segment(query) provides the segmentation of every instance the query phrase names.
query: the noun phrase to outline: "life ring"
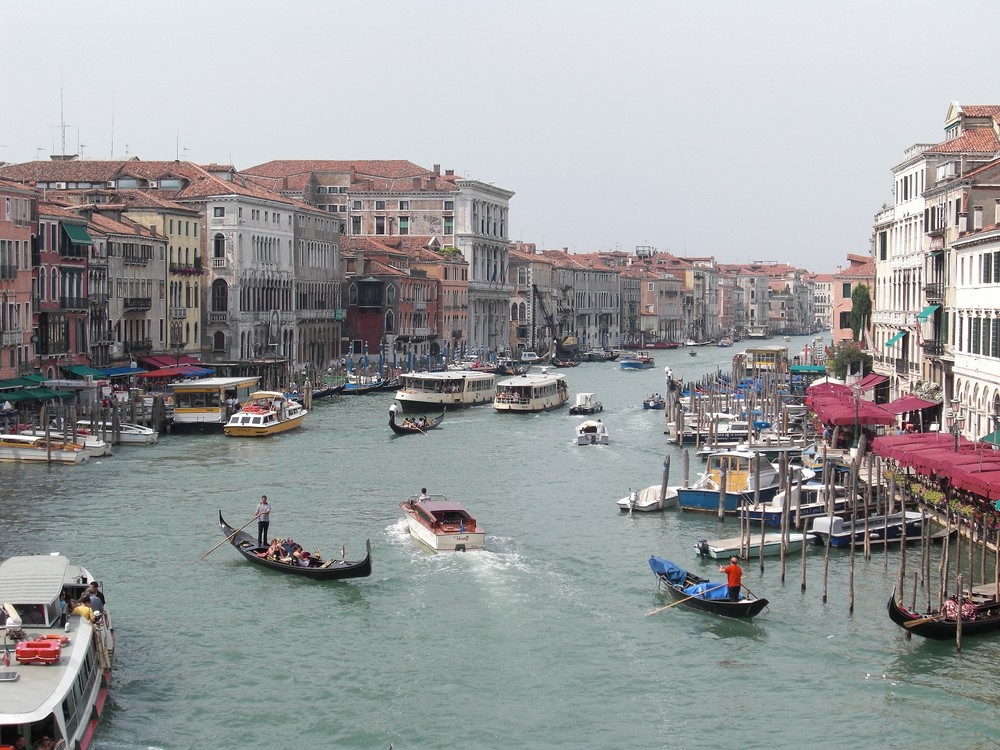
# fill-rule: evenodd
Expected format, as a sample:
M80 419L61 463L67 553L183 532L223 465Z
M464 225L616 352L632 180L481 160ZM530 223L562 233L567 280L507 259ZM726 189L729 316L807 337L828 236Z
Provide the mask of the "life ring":
M62 645L68 644L69 640L67 636L59 634L47 634L43 636L44 639L49 640L58 641Z

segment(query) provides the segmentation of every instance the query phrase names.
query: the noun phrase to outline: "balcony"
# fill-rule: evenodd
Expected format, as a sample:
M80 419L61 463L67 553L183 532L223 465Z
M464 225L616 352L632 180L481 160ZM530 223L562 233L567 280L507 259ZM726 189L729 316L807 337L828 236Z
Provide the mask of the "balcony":
M925 230L925 235L929 237L943 237L945 233L945 226L939 226L937 227L929 228Z
M188 276L196 276L202 274L202 269L200 264L192 265L173 263L169 263L169 271L171 274Z
M427 310L427 301L413 301L413 310Z
M152 350L152 341L148 338L124 342L124 351L127 353L146 353Z
M208 312L209 324L227 324L229 320L229 311L223 311L221 312Z
M97 307L105 305L108 303L109 299L108 295L103 293L93 293L88 296L89 303L91 307Z
M67 297L61 296L59 299L59 306L61 310L83 311L88 309L89 305L89 299L80 297Z
M185 318L186 314L187 308L183 307L170 307L169 313L172 320L181 320Z
M125 312L144 311L150 310L152 302L150 297L136 297L134 298L124 298L123 305Z
M452 339L461 339L463 335L463 329L452 329L451 334Z
M145 265L152 259L141 253L127 253L122 256L123 264L130 265Z
M211 268L227 268L227 262L225 257L212 257L211 260Z
M927 302L933 304L939 304L944 301L945 287L944 283L930 283L924 286L924 292Z
M37 344L37 353L41 356L53 356L69 354L69 347L68 343L62 342L50 342L46 343Z
M945 342L930 339L920 342L925 355L931 357L940 357L944 355L945 351Z
M12 329L14 330L7 330L2 332L2 338L0 338L0 343L4 346L21 346L24 342L24 330Z
M86 247L72 244L68 244L59 248L59 256L61 260L77 260L81 261L87 259L89 250Z

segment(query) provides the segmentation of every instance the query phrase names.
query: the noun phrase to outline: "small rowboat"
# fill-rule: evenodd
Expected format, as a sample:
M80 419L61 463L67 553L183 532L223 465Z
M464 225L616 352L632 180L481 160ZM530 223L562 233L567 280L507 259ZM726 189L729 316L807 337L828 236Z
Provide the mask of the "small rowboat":
M396 422L395 418L396 414L396 410L390 407L389 414L389 425L393 432L399 435L406 435L424 432L434 429L442 423L445 415L443 412L437 417L427 419L425 424L421 427L416 426L412 421L406 420L401 424Z
M257 552L264 552L266 548L258 546L254 537L247 533L233 528L224 520L220 509L219 516L219 523L221 531L235 549L247 560L256 565L276 571L318 580L335 580L370 576L372 572L371 547L370 540L366 541L367 557L360 561L338 560L334 559L326 560L315 558L318 564L307 567L275 561L258 556Z
M887 608L890 619L906 631L933 640L955 640L958 622L954 619L946 619L945 614L941 612L932 612L925 615L910 612L901 604L897 603L895 589L888 602ZM1000 602L990 601L975 607L977 617L962 620L962 636L973 636L1000 630Z
M750 619L760 613L768 604L768 600L742 595L739 601L733 602L728 599L728 590L726 582L712 582L688 572L668 560L652 556L649 561L650 566L658 580L658 587L665 586L673 598L689 607L731 618Z

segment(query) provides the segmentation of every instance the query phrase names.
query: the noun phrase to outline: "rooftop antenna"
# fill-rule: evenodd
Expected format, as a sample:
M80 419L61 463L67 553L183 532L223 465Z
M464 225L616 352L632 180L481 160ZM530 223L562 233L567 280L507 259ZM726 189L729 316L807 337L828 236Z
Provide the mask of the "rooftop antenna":
M85 149L87 144L79 143L78 141L78 146L79 156L82 161L83 158Z
M110 157L113 161L114 157L114 138L115 116L115 100L113 95L112 99L111 118L111 142Z
M36 147L36 161L40 160L41 154L45 151L44 147L38 146L40 147Z
M64 115L64 106L63 83L62 73L61 72L60 83L60 118L61 140L61 154L66 155L66 133L65 131L66 127Z
M179 161L180 152L179 141L179 127L175 131L175 160Z
M125 160L128 160L129 154L129 144L125 143Z

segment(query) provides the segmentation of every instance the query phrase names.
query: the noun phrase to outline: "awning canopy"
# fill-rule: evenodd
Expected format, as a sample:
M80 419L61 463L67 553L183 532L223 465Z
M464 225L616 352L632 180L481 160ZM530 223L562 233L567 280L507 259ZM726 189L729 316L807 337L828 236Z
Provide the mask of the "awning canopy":
M74 365L61 368L66 372L76 375L82 378L89 376L93 378L102 379L106 377L104 372L95 369L85 365Z
M140 358L140 362L150 367L157 368L164 368L175 367L179 365L190 365L201 366L203 363L199 360L184 354L176 355L151 355Z
M67 236L72 244L83 245L94 245L94 241L87 232L85 227L78 225L63 223L62 227Z
M151 371L140 373L138 377L145 378L174 378L180 376L190 377L195 376L200 376L213 373L214 371L208 368L182 365L178 367L173 367L160 368Z
M907 394L889 403L884 405L884 408L893 413L898 415L907 412L923 410L938 405L938 403L919 398L911 394Z
M823 365L793 365L789 368L792 374L825 373L827 368Z
M885 346L888 347L892 346L902 338L908 334L908 330L900 330L888 340L886 341Z
M994 445L1000 445L1000 428L998 428L990 433L980 438L980 442L988 443Z
M141 368L126 366L128 367L105 368L103 371L104 376L111 378L142 374L146 371Z
M940 308L940 305L930 305L925 308L917 315L917 320L922 322L928 320L933 313Z
M888 382L888 378L876 373L869 373L858 382L858 385L861 389L864 392L872 389L883 383Z

